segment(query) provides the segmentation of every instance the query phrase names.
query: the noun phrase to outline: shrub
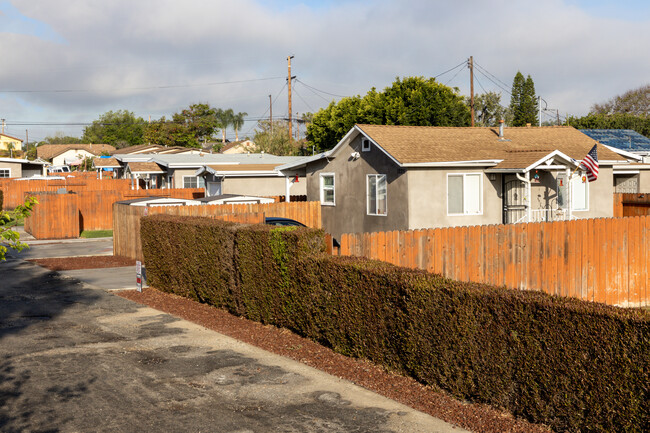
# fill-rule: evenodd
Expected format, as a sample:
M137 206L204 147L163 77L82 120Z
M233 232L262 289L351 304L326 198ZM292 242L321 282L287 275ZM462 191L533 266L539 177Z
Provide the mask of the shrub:
M349 356L361 357L411 376L425 384L438 386L461 398L488 403L506 409L533 422L550 424L556 431L617 431L642 432L650 422L650 315L649 311L623 309L530 291L521 291L453 281L443 277L361 258L325 256L322 230L235 225L211 220L162 216L142 218L143 248L152 286L216 305L261 322L286 327Z

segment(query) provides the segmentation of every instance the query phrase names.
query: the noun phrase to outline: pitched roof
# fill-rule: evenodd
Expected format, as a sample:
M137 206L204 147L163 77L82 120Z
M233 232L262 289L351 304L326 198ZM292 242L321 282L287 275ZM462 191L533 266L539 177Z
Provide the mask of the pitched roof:
M127 165L128 169L131 173L165 173L155 162L129 162Z
M117 168L121 167L121 166L118 161L114 158L94 158L93 161L94 166L98 168L106 167L111 168Z
M472 161L489 161L510 159L514 163L515 154L507 153L514 151L531 151L549 153L557 149L569 157L581 161L594 144L594 140L572 127L542 127L504 128L504 138L499 138L498 128L472 127L442 127L375 125L356 125L360 130L400 164L412 164ZM599 144L598 149L599 160L626 161L621 156ZM516 158L527 158L520 163L526 163L531 155L516 155Z
M626 151L650 151L650 138L644 136L633 130L627 129L581 129L580 131L602 144L620 149Z
M95 155L99 155L104 152L108 152L109 153L115 150L115 147L107 144L45 144L37 147L37 157L45 159L51 159L69 150L83 150Z
M197 152L202 149L177 146L169 147L156 144L144 144L142 145L138 145L117 149L111 152L111 155L121 154L119 155L138 154L177 154L182 153Z
M2 133L0 133L0 136L8 138L13 140L17 140L22 142L23 140L19 138L15 137Z
M230 171L273 171L279 164L212 164L206 166L217 172Z

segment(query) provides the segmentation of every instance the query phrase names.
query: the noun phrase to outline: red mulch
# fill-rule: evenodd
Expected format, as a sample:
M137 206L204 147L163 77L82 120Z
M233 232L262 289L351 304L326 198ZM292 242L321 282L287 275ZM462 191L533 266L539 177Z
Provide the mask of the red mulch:
M105 268L118 267L135 266L135 260L119 256L113 256L104 255L100 256L73 257L57 258L31 259L29 261L54 271L69 270L88 269Z
M132 291L120 291L117 295L171 314L268 351L290 358L361 386L372 391L453 424L478 433L529 432L549 433L550 429L542 425L531 424L524 420L516 419L510 414L482 404L472 404L454 399L448 394L429 386L425 386L410 378L392 373L367 361L346 357L288 330L265 325L232 315L225 311L181 297L149 288L142 292Z

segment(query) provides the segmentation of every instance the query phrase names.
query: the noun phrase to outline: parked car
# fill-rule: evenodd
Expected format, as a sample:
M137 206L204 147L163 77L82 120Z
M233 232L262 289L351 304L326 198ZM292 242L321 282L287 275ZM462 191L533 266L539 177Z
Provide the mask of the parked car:
M293 226L306 227L305 225L295 220L287 218L277 217L268 217L266 218L265 219L265 223L270 225L287 226Z

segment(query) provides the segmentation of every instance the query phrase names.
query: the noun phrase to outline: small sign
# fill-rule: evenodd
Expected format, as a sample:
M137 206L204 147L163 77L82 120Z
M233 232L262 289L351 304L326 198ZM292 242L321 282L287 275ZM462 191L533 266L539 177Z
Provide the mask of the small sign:
M141 261L136 261L136 287L137 291L142 292L142 265Z

